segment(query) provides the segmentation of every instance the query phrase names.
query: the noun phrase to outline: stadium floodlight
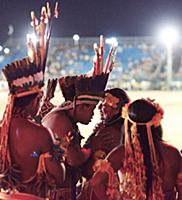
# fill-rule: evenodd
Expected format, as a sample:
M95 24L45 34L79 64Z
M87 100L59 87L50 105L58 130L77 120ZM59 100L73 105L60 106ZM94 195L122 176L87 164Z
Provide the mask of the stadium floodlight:
M167 89L170 89L172 81L172 64L173 66L172 51L173 46L179 39L179 34L178 29L172 26L168 26L161 29L159 36L160 41L161 41L166 45L167 59L166 63L167 63L166 69L167 75L166 79L167 85Z
M160 40L167 46L171 46L178 41L179 37L179 33L177 29L178 28L167 26L169 27L165 27L161 29L159 36Z
M10 49L6 47L5 49L4 47L4 52L5 54L9 54L10 53Z
M118 43L117 38L113 37L109 38L106 38L105 42L107 42L105 43L113 46L116 47L118 46Z
M74 34L73 36L74 44L77 45L78 45L80 37L78 34Z
M78 34L74 34L73 37L74 42L75 41L79 41L80 37Z

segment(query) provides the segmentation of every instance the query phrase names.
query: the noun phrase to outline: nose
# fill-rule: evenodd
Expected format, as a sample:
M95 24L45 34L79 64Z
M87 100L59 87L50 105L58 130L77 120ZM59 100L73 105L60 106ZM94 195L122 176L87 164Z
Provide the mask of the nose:
M91 115L92 113L92 118L94 115L94 111L92 111Z
M102 110L101 108L102 112L105 112L103 113L107 112L107 107L106 106L102 106Z

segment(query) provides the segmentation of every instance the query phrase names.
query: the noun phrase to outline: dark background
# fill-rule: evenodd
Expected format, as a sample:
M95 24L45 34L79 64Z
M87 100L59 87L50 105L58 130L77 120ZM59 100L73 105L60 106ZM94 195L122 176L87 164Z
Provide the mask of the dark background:
M161 26L161 24L172 23L179 27L182 25L182 0L61 0L59 5L60 15L59 19L55 21L54 26L53 35L59 37L72 37L76 33L81 36L97 36L103 33L105 36L149 36L154 35L157 28ZM7 27L11 24L14 28L13 37L25 37L26 34L29 28L30 16L30 11L35 10L38 18L40 7L45 4L46 0L0 0L0 42L7 40L9 28ZM51 5L53 6L55 1L54 0L50 0Z

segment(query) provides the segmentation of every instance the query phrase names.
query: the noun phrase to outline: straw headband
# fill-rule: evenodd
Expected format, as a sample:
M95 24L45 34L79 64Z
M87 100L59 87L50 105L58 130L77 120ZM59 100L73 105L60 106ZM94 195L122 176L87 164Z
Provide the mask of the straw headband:
M138 192L146 199L146 192L145 188L146 176L144 158L139 140L138 135L137 125L145 125L147 129L147 136L148 140L151 159L153 170L153 178L152 185L150 190L148 199L156 199L163 200L163 194L160 174L159 171L159 163L158 163L156 151L153 139L152 133L151 126L157 127L161 124L161 120L163 117L164 112L160 105L148 99L146 100L153 105L156 109L156 113L150 121L143 123L139 123L134 121L129 117L128 110L130 103L126 104L122 109L122 117L126 120L124 121L125 135L125 139L124 143L125 149L125 157L123 170L123 174L127 174L127 176L124 176L121 184L123 191L127 191L126 194L124 192L123 194L125 198L125 194L128 199L131 199L127 197L135 197L137 200L136 192L134 188L138 188ZM131 134L131 138L129 132L128 121L132 123L132 125L130 128ZM133 188L127 186L131 185L129 184L133 184ZM136 175L140 181L136 181Z
M103 97L94 95L80 95L78 96L77 96L76 100L85 101L96 101L97 102L103 99Z
M75 105L88 104L93 105L97 105L100 99L101 101L102 99L102 97L88 98L86 98L84 97L89 95L82 95L84 96L80 96L81 98L78 97L78 98L75 99L75 103L74 101L67 101L63 102L59 107L61 109L59 110L64 109L68 110L74 108Z
M128 110L130 103L126 104L122 109L122 118L127 119L132 123L136 123L138 125L147 125L157 127L161 124L161 120L163 119L164 112L163 110L158 103L156 103L152 102L152 103L155 107L157 111L155 115L154 115L150 121L144 123L136 122L131 119L128 114Z
M109 93L106 93L104 99L102 103L102 105L107 105L113 108L117 108L119 104L119 98L116 97Z

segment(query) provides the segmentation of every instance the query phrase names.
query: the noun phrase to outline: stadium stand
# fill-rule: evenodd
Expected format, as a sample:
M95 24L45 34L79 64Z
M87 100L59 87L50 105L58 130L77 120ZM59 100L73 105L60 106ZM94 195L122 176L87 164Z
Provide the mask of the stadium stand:
M166 51L165 47L158 43L153 38L121 37L117 38L118 46L118 51L115 66L109 82L110 86L116 86L131 90L166 89ZM46 77L53 78L60 76L86 73L92 69L92 61L94 56L93 43L99 42L99 38L80 38L79 42L75 44L72 38L52 38L47 64L48 68L47 67ZM0 52L0 68L9 63L17 59L23 58L26 54L26 43L19 39L11 39L11 40L6 42L6 47L10 48L10 52L5 54L2 48ZM179 45L173 56L173 81L171 85L171 89L182 89L182 63L181 56L182 47ZM105 47L106 55L110 48L110 44L106 44Z

